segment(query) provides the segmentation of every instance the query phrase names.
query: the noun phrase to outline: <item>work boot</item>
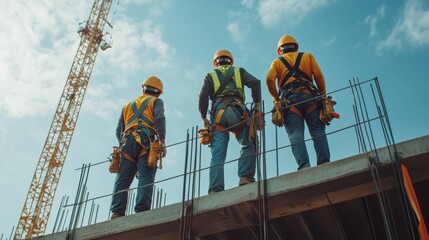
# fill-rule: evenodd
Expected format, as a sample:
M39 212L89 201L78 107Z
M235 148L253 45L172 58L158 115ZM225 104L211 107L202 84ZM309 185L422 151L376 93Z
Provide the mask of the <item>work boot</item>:
M255 182L254 178L250 178L246 176L242 176L244 177L240 177L239 183L239 187L240 186L250 183Z
M215 189L213 189L209 191L209 195L216 194L214 193L221 192Z
M311 166L310 165L306 165L297 170L303 170L304 169L311 168Z
M124 216L122 215L118 215L120 214L113 213L111 216L110 220L111 218L111 220L114 219Z

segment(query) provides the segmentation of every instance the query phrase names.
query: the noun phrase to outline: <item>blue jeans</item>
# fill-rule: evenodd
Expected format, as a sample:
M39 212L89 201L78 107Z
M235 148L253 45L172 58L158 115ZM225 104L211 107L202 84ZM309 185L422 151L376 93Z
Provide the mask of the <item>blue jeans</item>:
M209 193L212 191L224 191L224 164L226 157L229 139L229 134L225 134L224 132L214 132L212 137L211 146L211 152L212 156L209 173ZM247 177L254 180L256 159L255 148L254 144L249 138L249 126L246 126L239 134L236 139L241 146L240 153L240 158L238 161L238 177ZM226 128L239 124L242 120L231 108L227 108L221 117L219 125ZM234 131L236 127L234 127L229 131ZM223 107L221 103L217 110L219 110L219 107Z
M298 170L306 167L310 167L309 157L304 140L304 131L305 127L304 122L305 120L312 138L317 158L317 165L329 162L330 160L330 153L327 138L325 132L325 124L319 119L320 109L317 109L305 115L306 110L316 104L314 100L299 104L294 106L303 113L303 118L287 108L284 113L285 119L285 128L289 138L294 156L298 165ZM298 103L313 98L312 94L300 93L302 94L291 94L288 98L291 102L291 104Z
M149 167L147 163L148 153L138 158L138 155L142 148L136 141L131 133L127 138L126 142L122 148L122 150L128 153L132 157L137 160L137 164L132 163L132 162L121 157L120 162L120 168L115 181L114 188L114 194L112 198L111 209L112 213L122 216L126 215L125 214L128 198L128 190L137 172L139 173L138 180L138 185L136 199L135 212L139 212L151 209L151 205L153 190L153 185L157 169ZM149 146L149 138L144 132L138 132L144 146ZM124 192L115 193L122 190Z

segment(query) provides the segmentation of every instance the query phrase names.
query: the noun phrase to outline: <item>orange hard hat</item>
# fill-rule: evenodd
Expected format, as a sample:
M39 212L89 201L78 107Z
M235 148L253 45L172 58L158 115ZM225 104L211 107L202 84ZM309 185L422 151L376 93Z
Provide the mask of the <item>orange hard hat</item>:
M142 87L146 86L154 88L158 90L162 93L163 91L163 84L161 80L157 77L155 76L151 76L145 80L142 84Z
M277 51L279 55L281 55L280 51L280 47L286 44L295 44L298 48L298 44L295 38L289 35L283 35L279 40L277 46Z
M215 54L213 60L213 65L216 67L218 67L218 63L215 61L220 57L225 56L231 59L230 65L233 65L234 60L232 54L227 50L217 50Z

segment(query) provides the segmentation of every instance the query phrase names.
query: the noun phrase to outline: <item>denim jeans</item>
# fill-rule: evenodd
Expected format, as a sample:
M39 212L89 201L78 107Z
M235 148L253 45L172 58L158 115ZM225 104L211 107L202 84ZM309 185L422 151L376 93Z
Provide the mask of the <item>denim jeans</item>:
M294 106L303 113L303 118L287 108L284 113L285 119L285 128L292 146L292 151L298 165L298 170L306 167L310 167L309 157L304 140L304 131L305 127L304 122L305 120L312 138L317 158L317 165L329 162L330 160L330 153L327 138L325 132L325 124L319 119L320 109L317 109L305 115L306 110L314 104L316 104L314 100L299 104ZM291 102L291 104L298 103L313 98L312 94L300 93L302 94L291 94L288 98Z
M138 158L138 155L142 149L139 143L138 144L131 133L128 137L126 142L122 148L122 150L128 153L132 157L137 160L137 164L132 163L132 162L121 157L120 162L120 169L117 175L114 186L114 194L112 198L111 209L113 213L121 216L125 215L128 198L128 190L137 172L139 173L136 200L134 211L137 212L145 211L150 209L151 205L153 189L153 182L154 182L157 168L148 167L147 163L148 153ZM145 133L139 132L143 145L148 146L149 144L149 138ZM122 190L124 192L115 193Z
M226 158L229 139L229 134L225 134L224 132L214 132L212 137L211 146L211 152L212 156L209 173L209 193L212 191L224 191L224 163ZM247 126L237 135L237 140L241 147L240 150L240 157L238 161L238 177L247 177L254 180L256 159L255 150L255 146L249 138L249 132L250 128ZM225 110L221 118L219 125L226 128L231 127L229 130L234 131L236 127L232 127L239 124L242 120L230 107ZM221 103L217 110L222 107Z

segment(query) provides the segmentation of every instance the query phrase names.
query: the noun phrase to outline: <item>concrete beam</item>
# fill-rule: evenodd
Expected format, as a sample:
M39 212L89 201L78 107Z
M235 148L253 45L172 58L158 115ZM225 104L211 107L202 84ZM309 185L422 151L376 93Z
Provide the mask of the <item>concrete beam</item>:
M392 189L395 185L394 170L392 163L396 150L392 147L385 147L378 150L358 155L319 166L287 174L267 180L269 219L277 218L373 194L377 191L376 186L382 190ZM253 183L208 196L204 196L194 200L193 213L193 236L203 236L225 231L253 226L257 226L259 222L258 206L258 183ZM179 239L182 203L172 205L76 229L73 234L76 239L149 239L153 240L162 239ZM414 181L428 180L429 159L429 135L397 144L396 149L400 161L407 165ZM66 239L66 231L41 237L40 239ZM374 184L373 179L378 174L383 181L379 184ZM379 168L371 167L371 163L374 159L379 161L374 162Z

